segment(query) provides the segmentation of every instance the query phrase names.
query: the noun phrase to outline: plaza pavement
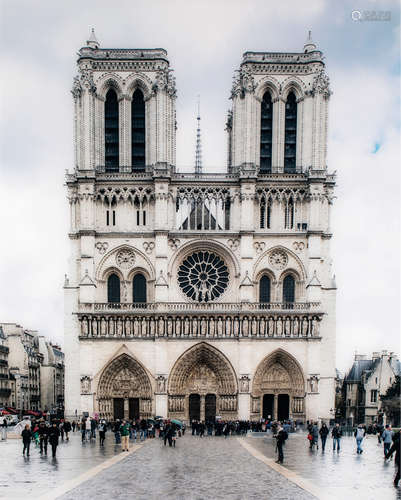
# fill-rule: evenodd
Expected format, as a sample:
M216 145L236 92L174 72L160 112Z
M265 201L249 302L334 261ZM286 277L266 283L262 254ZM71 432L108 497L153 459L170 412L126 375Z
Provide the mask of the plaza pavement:
M69 443L61 443L55 461L50 457L41 457L38 450L31 446L31 459L22 458L22 444L20 440L10 439L6 442L0 442L0 498L15 499L40 498L46 500L57 498L68 500L138 499L187 500L229 500L284 499L309 500L317 497L325 499L401 500L401 491L393 488L394 460L384 463L382 456L382 447L377 446L377 438L372 436L365 439L363 455L356 455L353 438L343 438L341 454L333 453L331 448L332 442L328 440L324 456L320 451L310 452L305 434L291 434L285 448L285 462L284 467L275 464L275 447L271 435L260 433L243 438L206 437L202 438L187 435L178 439L176 449L164 447L159 439L147 440L143 446L134 446L131 453L123 453L120 446L115 446L112 433L107 433L105 449L100 449L98 441L81 445L79 432L74 434Z

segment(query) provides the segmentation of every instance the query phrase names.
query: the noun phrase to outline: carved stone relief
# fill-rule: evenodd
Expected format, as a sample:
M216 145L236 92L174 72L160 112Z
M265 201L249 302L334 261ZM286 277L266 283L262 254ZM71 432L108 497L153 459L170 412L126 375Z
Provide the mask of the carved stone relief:
M275 250L270 253L269 258L269 262L272 267L278 270L284 269L286 266L288 262L288 257L286 253L282 250Z
M147 254L151 254L155 247L155 243L153 242L144 242L143 245L143 247L145 251Z
M262 253L265 248L265 243L263 242L254 242L254 247L257 254L258 254Z
M100 254L104 254L107 250L109 246L110 245L106 242L97 242L95 246L96 247Z
M135 254L132 250L126 249L121 249L116 255L116 263L122 268L128 269L134 266L135 262Z

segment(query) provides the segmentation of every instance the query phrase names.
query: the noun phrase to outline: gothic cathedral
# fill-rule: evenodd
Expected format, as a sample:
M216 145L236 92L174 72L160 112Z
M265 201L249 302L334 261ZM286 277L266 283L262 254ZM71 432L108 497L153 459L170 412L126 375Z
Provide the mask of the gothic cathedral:
M228 149L225 173L203 173L199 165L193 172L181 172L176 169L176 85L165 49L102 49L93 33L78 55L78 75L73 82L75 169L66 175L70 215L70 260L65 282L66 415L95 414L108 419L160 416L184 419L254 419L267 418L304 420L333 418L336 338L335 313L336 286L331 271L330 244L330 215L336 178L327 171L326 161L329 87L323 56L310 37L301 52L245 52L231 90L232 107L226 123Z

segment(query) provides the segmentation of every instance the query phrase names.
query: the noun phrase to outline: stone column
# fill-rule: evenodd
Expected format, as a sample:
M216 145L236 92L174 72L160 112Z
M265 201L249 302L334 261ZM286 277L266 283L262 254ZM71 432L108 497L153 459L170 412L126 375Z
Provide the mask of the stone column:
M126 396L124 399L124 419L128 419L129 417L129 400Z
M278 394L274 394L274 399L273 412L274 420L277 420L278 418Z

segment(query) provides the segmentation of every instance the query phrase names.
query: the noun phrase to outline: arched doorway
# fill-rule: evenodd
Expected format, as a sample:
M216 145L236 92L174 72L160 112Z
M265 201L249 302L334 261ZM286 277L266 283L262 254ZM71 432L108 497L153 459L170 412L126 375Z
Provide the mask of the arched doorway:
M304 403L305 391L305 384L302 369L297 361L288 353L283 350L278 349L262 360L257 369L253 380L252 391L252 402L251 417L254 418L271 418L277 420L286 420L290 418L299 419L304 419L305 415Z
M133 419L150 417L152 413L152 386L148 375L142 365L128 354L121 354L107 365L100 377L97 392L97 397L100 417L108 419L127 418Z
M168 389L169 397L169 418L179 418L189 421L194 420L214 420L217 414L226 419L232 419L237 417L237 395L238 391L236 375L228 359L217 349L206 343L199 343L188 350L177 360L171 372Z
M200 416L200 395L198 394L190 394L189 399L189 421L193 421L194 420L199 421L201 417Z

